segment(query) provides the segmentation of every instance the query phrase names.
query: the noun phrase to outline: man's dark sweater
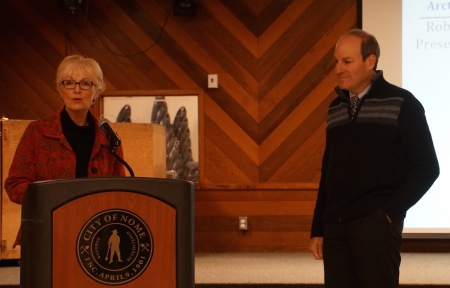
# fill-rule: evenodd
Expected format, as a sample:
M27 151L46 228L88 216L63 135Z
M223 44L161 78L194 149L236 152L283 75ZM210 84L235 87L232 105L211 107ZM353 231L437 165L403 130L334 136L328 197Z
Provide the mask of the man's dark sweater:
M350 118L349 92L336 87L337 97L329 106L326 131L326 149L323 157L322 172L312 226L311 237L322 237L324 223L348 222L368 215L381 208L393 220L406 216L407 210L415 204L431 186L439 175L439 166L423 108L419 101L410 92L389 83L383 78L382 71L378 71L367 94L361 100L354 118Z

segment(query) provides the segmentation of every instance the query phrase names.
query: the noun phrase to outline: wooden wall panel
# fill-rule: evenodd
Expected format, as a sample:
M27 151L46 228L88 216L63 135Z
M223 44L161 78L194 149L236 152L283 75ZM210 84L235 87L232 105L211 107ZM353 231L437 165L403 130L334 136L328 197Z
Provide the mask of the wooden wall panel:
M212 190L196 192L196 219L195 223L196 229L196 250L204 252L226 252L230 251L249 252L264 251L268 252L281 251L306 251L309 244L309 234L315 197L315 189L309 189L306 184L305 187L286 187L286 189L276 189L270 186L252 187L229 187L225 189L216 188ZM248 221L248 230L238 230L240 216L246 216Z
M16 119L41 119L62 106L54 84L56 69L63 57L70 54L82 54L96 59L102 66L108 91L129 90L204 90L204 106L200 111L203 121L201 134L202 152L200 181L197 185L196 251L304 251L308 245L309 229L316 193L325 138L324 129L327 106L334 96L333 50L336 41L342 33L357 25L357 0L199 0L195 17L176 17L171 12L173 0L84 0L81 9L73 12L58 8L58 1L24 0L2 0L0 6L0 116ZM246 233L237 230L238 215L249 216L249 229ZM207 74L218 74L219 89L207 89Z

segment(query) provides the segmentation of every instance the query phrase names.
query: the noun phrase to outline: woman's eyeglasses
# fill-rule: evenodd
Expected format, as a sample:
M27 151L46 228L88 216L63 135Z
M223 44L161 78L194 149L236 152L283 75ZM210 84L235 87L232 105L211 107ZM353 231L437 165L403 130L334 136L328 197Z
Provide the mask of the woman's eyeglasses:
M69 89L71 90L75 88L77 84L79 85L82 90L87 90L91 89L94 84L94 82L90 81L82 81L78 82L71 80L64 80L60 83L67 89Z

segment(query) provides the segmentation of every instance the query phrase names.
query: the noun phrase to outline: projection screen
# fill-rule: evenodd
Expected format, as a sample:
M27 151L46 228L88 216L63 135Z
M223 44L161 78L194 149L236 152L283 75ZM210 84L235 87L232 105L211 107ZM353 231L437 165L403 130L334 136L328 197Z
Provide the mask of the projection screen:
M414 0L362 0L362 28L376 36L381 48L381 54L378 69L383 70L387 80L412 92L424 106L441 168L441 174L432 187L419 202L408 211L405 221L404 235L411 237L450 237L450 150L450 139L449 134L450 112L445 110L450 106L450 71L450 2L446 1Z

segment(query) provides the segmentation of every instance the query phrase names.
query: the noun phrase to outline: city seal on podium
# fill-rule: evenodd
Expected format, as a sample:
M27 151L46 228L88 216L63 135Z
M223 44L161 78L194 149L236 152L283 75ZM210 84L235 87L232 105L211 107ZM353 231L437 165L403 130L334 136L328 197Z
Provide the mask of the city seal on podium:
M138 278L146 269L151 261L153 253L153 238L150 230L145 222L137 215L130 211L117 209L103 211L90 218L79 232L76 245L76 251L79 264L83 271L92 279L103 284L110 285L122 285Z

